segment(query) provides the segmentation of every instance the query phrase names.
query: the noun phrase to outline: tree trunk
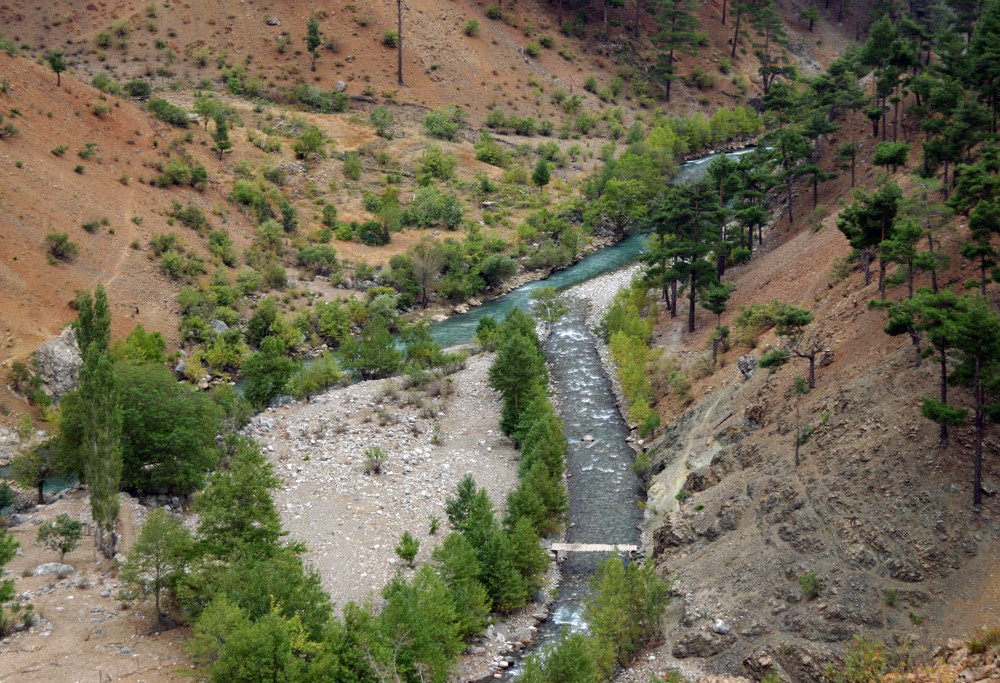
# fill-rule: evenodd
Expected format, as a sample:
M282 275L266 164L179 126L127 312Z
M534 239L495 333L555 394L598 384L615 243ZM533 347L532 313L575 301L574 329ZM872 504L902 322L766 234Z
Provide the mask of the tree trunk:
M402 5L402 0L397 0L397 69L398 85L404 86L403 71L403 38Z
M44 483L44 479L40 478L37 485L37 495L38 505L44 505L44 489L43 491Z
M936 267L931 267L931 277L932 291L935 295L938 291L937 271ZM934 254L934 240L929 230L927 234L928 248L928 253ZM934 263L933 258L931 263Z
M671 281L671 295L672 293L670 308L670 317L674 319L677 315L677 287L678 283L676 278Z
M852 153L851 158L851 187L854 188L856 180L856 155Z
M736 59L736 54L742 16L742 7L737 12L734 34L733 35L731 53L730 55L731 59Z
M758 246L762 246L763 242L762 229L762 224L758 224Z
M985 256L982 256L980 260L980 288L981 294L984 298L986 296L987 274L987 264Z
M815 350L808 355L809 366L808 375L808 386L811 390L815 388L815 363L817 352Z
M788 212L789 226L793 225L794 218L793 215L793 198L792 194L793 186L793 180L791 175L789 175L787 181L787 192Z
M725 26L727 17L727 0L722 0L722 15L721 22L723 26Z
M878 288L880 299L884 301L886 296L886 275L887 263L880 253L879 260L879 275Z
M921 339L919 331L911 327L908 330L915 352L915 363L914 367L917 368L921 367L922 363L922 358Z
M689 295L689 304L688 329L689 333L693 333L695 330L695 318L696 310L695 303L696 271L696 265L692 270L690 278Z
M801 400L796 396L796 432L794 456L794 462L797 468L800 464L801 427L799 401Z
M975 364L975 432L973 509L977 514L981 511L982 487L982 457L985 420L983 405L984 401L980 364L980 360L977 356Z
M940 401L942 405L947 406L948 395L947 382L947 360L946 349L943 345L939 350L940 378ZM947 446L949 441L948 426L946 422L942 421L939 432L939 444L942 446Z
M608 4L607 0L604 0L603 5L603 15L604 37L604 41L606 44L609 40L610 31L609 27L608 14Z
M641 0L635 0L635 10L633 28L633 35L634 39L638 40L640 31L640 16ZM560 0L560 7L562 1Z
M871 280L871 271L870 271L871 255L870 248L866 247L861 250L861 261L865 286L869 285Z

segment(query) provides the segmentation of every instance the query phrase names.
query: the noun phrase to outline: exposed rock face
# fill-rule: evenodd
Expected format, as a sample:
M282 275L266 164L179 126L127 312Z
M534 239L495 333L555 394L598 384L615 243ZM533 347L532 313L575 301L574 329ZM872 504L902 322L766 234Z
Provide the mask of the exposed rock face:
M745 380L747 380L751 378L759 360L751 354L747 354L737 358L737 366Z
M68 326L60 335L42 344L33 355L33 359L37 362L42 380L48 393L57 401L62 396L77 386L82 359L73 328Z

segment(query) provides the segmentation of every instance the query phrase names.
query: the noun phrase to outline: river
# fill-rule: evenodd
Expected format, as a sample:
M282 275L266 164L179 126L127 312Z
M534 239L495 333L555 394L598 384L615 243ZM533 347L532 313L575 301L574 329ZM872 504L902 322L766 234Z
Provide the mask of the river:
M638 526L643 514L639 506L642 494L640 481L631 468L634 453L628 443L629 430L618 409L616 400L597 351L597 342L588 326L585 303L571 299L570 312L553 325L544 347L569 448L567 459L567 483L569 498L569 523L564 536L567 542L613 545L640 545ZM533 291L548 286L561 291L623 267L640 256L647 236L637 234L587 257L545 280L528 283L469 312L433 325L430 333L444 347L471 341L480 320L489 314L500 321L513 307L529 308ZM542 624L535 648L541 648L556 639L562 629L585 630L584 605L590 578L609 552L570 552L561 565L559 590L548 620ZM674 184L690 183L702 177L717 154L682 164L673 180ZM735 158L750 150L742 150L728 155Z

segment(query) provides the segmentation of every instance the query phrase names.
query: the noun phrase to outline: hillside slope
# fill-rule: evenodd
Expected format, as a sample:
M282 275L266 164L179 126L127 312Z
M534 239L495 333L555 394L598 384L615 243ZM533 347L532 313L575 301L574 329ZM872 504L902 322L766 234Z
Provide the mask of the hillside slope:
M712 669L761 675L776 667L791 681L814 681L857 635L880 638L895 652L908 652L918 661L948 637L966 637L1000 619L997 575L991 570L1000 554L1000 503L995 494L1000 474L995 433L988 436L984 507L980 515L972 512L972 429L959 429L946 449L937 445L937 426L920 416L920 397L936 392L938 369L933 361L916 368L909 339L884 334L885 314L866 305L878 296L876 282L866 287L855 260L845 279L833 272L851 250L835 224L837 210L813 225L789 230L783 221L766 236L766 247L749 266L733 270L735 289L730 308L776 300L802 306L816 317L808 334L823 346L815 389L798 399L792 390L794 377L806 374L806 361L795 359L777 370L758 369L745 381L734 361L745 352L758 356L779 343L772 331L763 336L755 349L733 348L715 373L694 383L699 400L647 446L655 463L643 532L659 568L674 578L678 602L666 649L681 657L706 657ZM685 321L665 319L658 330L659 344L690 367L707 343L708 319L693 337L681 331ZM962 225L943 239L955 265L941 285L958 289L972 274L956 252ZM812 430L797 468L794 459L797 422ZM828 187L822 201L833 205L850 194L845 182ZM819 594L810 600L801 586L813 574ZM712 631L719 618L732 629L726 636ZM906 292L889 290L889 298L899 300Z

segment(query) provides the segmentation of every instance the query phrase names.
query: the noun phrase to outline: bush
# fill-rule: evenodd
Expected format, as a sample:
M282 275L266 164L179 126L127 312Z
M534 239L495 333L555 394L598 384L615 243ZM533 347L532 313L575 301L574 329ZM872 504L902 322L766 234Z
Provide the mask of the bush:
M394 118L390 111L384 107L377 107L370 113L370 121L375 128L377 135L385 139L393 139L393 134L392 128L394 124Z
M49 233L45 239L49 255L54 259L67 262L74 258L78 253L78 246L71 241L67 233Z
M364 473L368 475L380 475L388 457L388 454L385 449L379 446L374 446L367 449L364 453Z
M343 170L344 176L351 180L355 181L360 180L362 173L362 166L360 156L358 152L349 152L344 155L343 166Z
M60 553L59 562L63 561L65 554L76 548L82 536L82 523L74 520L67 514L63 513L57 516L55 520L48 521L40 525L36 540L41 543L47 548Z
M124 87L129 96L138 99L148 99L151 95L152 91L152 87L150 83L142 79L134 79L127 82Z
M807 572L799 577L798 581L802 594L805 598L810 600L815 598L819 595L820 583L818 575L814 572Z
M541 48L537 43L533 42L529 42L524 48L524 52L530 57L535 58L539 56L541 52Z
M483 131L480 136L479 140L475 143L475 158L485 163L499 167L503 167L506 162L506 157L499 143L488 132Z
M436 109L427 114L424 120L424 126L428 134L432 137L448 140L453 140L461 126L464 114L460 108L452 106L444 109Z
M393 30L385 30L383 34L382 40L382 44L387 47L392 48L396 48L398 44L398 35L397 31Z
M480 25L478 21L479 20L471 19L464 24L463 30L464 34L470 37L476 37L480 32Z
M446 181L453 179L458 162L457 158L451 154L444 153L439 146L435 145L427 149L419 161L418 181L422 184L427 184L428 179L435 179Z
M149 111L155 116L165 122L177 127L185 128L188 127L189 119L187 111L161 98L154 98L148 102Z
M395 548L395 552L400 558L406 562L408 567L413 568L415 565L415 559L420 547L420 541L409 533L409 531L405 531L402 536L400 542Z
M550 49L554 46L555 42L553 37L548 35L543 35L539 37L539 43L543 48Z
M306 400L320 393L329 387L339 383L343 378L343 374L333 355L328 352L319 358L305 365L293 376L289 382L288 388L291 395L298 400Z
M338 272L340 267L337 258L336 250L327 245L314 245L305 247L299 250L297 258L298 265L314 275L330 276Z
M787 363L790 358L790 352L785 349L779 348L775 348L762 355L759 361L759 366L763 368L775 367L779 367Z
M498 20L502 19L503 15L502 11L499 5L495 2L491 2L486 6L485 10L485 14L489 19Z

